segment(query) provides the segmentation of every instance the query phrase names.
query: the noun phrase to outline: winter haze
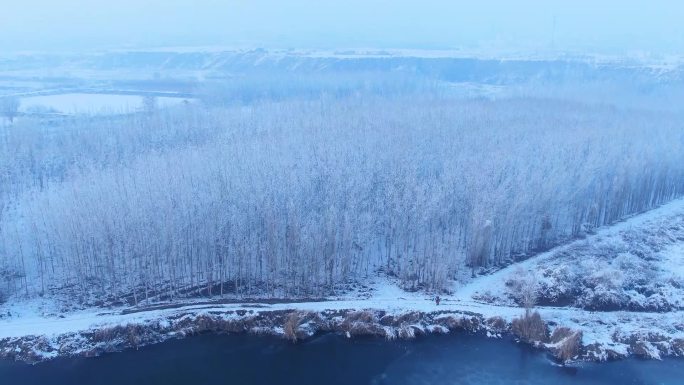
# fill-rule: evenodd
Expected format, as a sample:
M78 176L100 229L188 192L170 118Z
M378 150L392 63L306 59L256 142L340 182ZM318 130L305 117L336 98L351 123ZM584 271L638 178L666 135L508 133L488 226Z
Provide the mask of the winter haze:
M279 1L262 0L248 1L123 0L115 2L80 0L49 1L27 0L22 2L6 1L0 14L0 46L1 50L89 50L107 48L146 48L164 46L255 46L271 48L456 48L461 47L523 50L530 51L586 50L596 53L649 53L674 54L684 50L684 27L680 21L684 8L681 2L673 0L542 1L538 0L504 1L407 1L351 0L342 2L305 0Z
M454 384L678 384L684 376L684 45L683 4L673 1L311 1L165 1L5 0L0 8L0 382L15 384Z

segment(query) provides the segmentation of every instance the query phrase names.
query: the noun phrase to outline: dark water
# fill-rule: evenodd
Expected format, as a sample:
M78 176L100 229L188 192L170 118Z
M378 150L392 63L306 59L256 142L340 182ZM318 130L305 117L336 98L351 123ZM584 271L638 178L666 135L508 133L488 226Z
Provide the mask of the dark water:
M242 335L205 335L90 359L62 359L33 366L0 360L0 384L32 385L71 384L193 384L319 384L548 384L684 384L684 360L647 361L631 360L600 364L584 364L576 368L564 368L552 365L543 354L517 345L510 341L489 339L461 334L420 338L416 340L388 342L378 339L360 339L348 340L338 336L326 335L295 345L271 338Z

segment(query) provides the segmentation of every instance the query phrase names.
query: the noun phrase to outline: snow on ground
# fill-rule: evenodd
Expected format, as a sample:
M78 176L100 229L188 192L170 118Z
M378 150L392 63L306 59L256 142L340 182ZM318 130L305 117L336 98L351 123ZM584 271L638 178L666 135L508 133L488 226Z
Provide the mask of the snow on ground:
M52 336L102 327L145 322L191 312L198 314L217 311L258 310L268 311L287 310L297 310L318 312L328 310L363 309L380 309L392 312L420 311L425 312L454 309L459 307L455 304L437 306L432 297L419 293L408 293L386 280L377 280L371 284L374 294L369 298L352 298L345 296L335 300L297 303L280 303L276 304L260 303L212 304L190 304L170 309L151 310L125 314L131 308L123 308L108 310L102 309L80 310L62 314L55 310L58 306L50 300L38 299L18 302L12 301L0 306L0 330L0 338L40 335Z
M457 298L464 301L476 299L495 298L501 303L511 304L506 282L513 278L527 272L533 273L537 279L544 279L537 274L545 268L557 268L564 265L571 270L575 264L592 262L597 256L592 254L606 251L597 246L616 250L609 250L611 258L618 257L620 253L626 251L616 246L624 247L624 239L638 234L647 233L645 237L634 240L637 245L641 246L640 242L659 241L663 243L662 248L671 247L659 253L664 259L650 261L651 267L674 274L678 274L684 265L684 239L673 239L671 234L662 234L666 229L677 225L677 231L684 233L684 199L679 199L643 214L637 215L611 226L599 229L595 235L560 246L529 259L509 266L488 275L478 277L462 286L455 289ZM670 237L664 240L651 236L654 232L665 237ZM671 242L669 247L666 242Z
M662 258L661 262L663 267L667 274L668 274L679 280L684 279L684 243L680 243L673 246L669 247L661 253Z
M78 310L61 313L57 304L47 299L22 300L15 298L0 306L0 339L33 336L50 337L121 325L163 322L176 316L224 313L229 317L237 317L237 311L286 311L296 310L318 312L329 310L354 310L373 309L385 311L389 314L448 312L481 314L484 318L500 317L509 322L523 314L524 310L510 301L500 300L506 296L506 280L522 271L536 269L548 262L561 263L560 256L569 256L568 251L587 243L600 242L611 244L629 234L636 232L662 234L658 230L673 218L684 218L684 200L678 200L650 212L636 216L608 228L600 229L596 235L557 248L489 275L478 277L455 290L453 295L443 297L440 306L436 305L433 297L422 292L406 292L389 278L377 277L367 282L365 291L348 293L325 301L278 303L184 303L172 308L127 308ZM595 359L607 359L606 349L623 356L634 350L635 338L652 358L659 358L663 349L655 348L661 339L684 341L684 308L666 312L632 311L595 311L573 307L539 306L538 310L543 320L553 327L563 326L582 331L584 345L600 344L603 349ZM684 238L680 238L661 248L653 262L665 273L680 278L684 277ZM586 253L582 258L592 258ZM671 295L682 295L677 291Z
M241 310L267 311L294 310L321 312L328 310L365 309L380 309L392 314L403 314L411 312L469 312L481 315L486 318L500 317L509 322L525 312L520 308L513 306L500 306L462 299L457 296L445 298L438 307L431 297L418 293L406 293L390 282L378 281L373 284L374 293L369 299L346 299L316 302L268 304L237 304L205 305L193 304L176 308L152 310L126 314L121 310L89 310L77 311L66 314L56 314L48 301L36 300L30 302L5 306L2 311L11 311L13 316L0 319L0 338L19 337L34 335L53 337L66 334L131 324L141 324L163 321L188 314L198 315L233 312L229 317L239 317L234 313ZM604 313L568 308L545 307L538 310L545 321L583 331L585 344L597 343L619 354L626 355L630 346L628 341L615 341L614 336L624 336L628 338L635 334L649 334L666 335L672 338L684 338L684 312L656 313L614 312Z

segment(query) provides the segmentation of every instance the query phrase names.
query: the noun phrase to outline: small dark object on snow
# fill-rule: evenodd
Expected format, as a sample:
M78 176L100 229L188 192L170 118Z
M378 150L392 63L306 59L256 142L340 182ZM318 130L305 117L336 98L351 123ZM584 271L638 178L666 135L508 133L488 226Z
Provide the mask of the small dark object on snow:
M435 300L437 306L439 305L441 300L439 296L437 296L436 295Z

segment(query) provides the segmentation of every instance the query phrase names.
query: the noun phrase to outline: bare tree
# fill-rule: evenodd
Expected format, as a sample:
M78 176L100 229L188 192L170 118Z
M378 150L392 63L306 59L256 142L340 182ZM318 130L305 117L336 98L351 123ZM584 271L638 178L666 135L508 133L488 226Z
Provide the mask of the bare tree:
M147 95L143 97L142 104L143 112L148 113L148 114L153 113L157 110L158 106L158 102L156 97L152 95Z
M520 268L518 268L513 279L507 283L516 301L525 308L527 314L529 314L536 304L538 299L538 282L533 272L524 270Z
M0 98L0 112L11 124L19 113L20 101L19 98L12 96L8 96Z
M434 99L408 98L354 99L270 102L259 102L249 108L191 106L151 116L140 114L93 122L75 119L72 130L46 130L37 123L20 130L6 130L0 144L0 261L27 278L11 281L32 283L26 290L38 294L41 287L70 284L86 292L110 290L153 302L155 293L166 292L170 295L249 294L305 296L326 294L340 284L365 277L382 267L415 288L437 291L464 268L506 263L535 251L542 237L550 244L573 237L585 222L599 227L628 214L648 209L684 194L684 152L679 121L630 113L617 115L598 109L518 100L435 103ZM537 294L529 280L515 291L519 304L531 310ZM579 124L571 117L585 113L591 118ZM547 121L558 126L546 131Z

